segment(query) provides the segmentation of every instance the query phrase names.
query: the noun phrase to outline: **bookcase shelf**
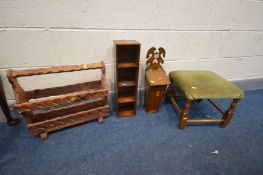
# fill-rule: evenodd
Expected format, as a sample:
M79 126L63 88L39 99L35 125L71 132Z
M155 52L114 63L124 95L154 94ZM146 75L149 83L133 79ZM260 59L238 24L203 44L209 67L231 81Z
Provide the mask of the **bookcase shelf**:
M125 117L133 115L137 114L136 113L136 105L137 97L138 79L139 65L140 51L140 43L134 40L116 40L114 41L116 52L116 103L116 108L118 117Z
M117 67L120 68L137 68L138 67L136 63L132 63L126 62L128 63L118 63Z
M117 113L119 117L120 116L124 117L134 115L136 114L136 110L134 109L131 110L127 109L123 111L120 111Z
M118 84L119 89L121 87L127 87L136 86L136 82L134 81L119 81Z
M124 103L135 102L136 100L134 96L129 96L125 97L119 97L118 99L118 103Z
M133 115L137 114L136 113L135 102L129 102L127 103L119 103L118 106L118 110L117 115L121 117L125 117Z

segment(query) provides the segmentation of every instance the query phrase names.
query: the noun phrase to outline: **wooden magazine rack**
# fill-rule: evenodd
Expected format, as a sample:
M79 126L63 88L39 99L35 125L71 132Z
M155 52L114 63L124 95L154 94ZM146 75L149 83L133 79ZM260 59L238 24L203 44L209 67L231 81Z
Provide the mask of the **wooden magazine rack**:
M47 139L47 133L67 127L75 125L92 120L98 119L100 123L104 121L104 117L109 114L109 107L107 98L108 96L108 89L106 81L106 71L104 62L99 63L55 67L34 69L20 70L13 70L9 69L7 72L7 77L12 86L15 94L16 102L15 106L17 109L23 116L26 120L27 126L33 136L40 135L41 139ZM43 89L38 89L30 91L25 91L20 85L17 78L21 77L57 73L79 71L86 70L90 70L92 69L101 69L101 79L96 81L87 82L59 87L55 87Z

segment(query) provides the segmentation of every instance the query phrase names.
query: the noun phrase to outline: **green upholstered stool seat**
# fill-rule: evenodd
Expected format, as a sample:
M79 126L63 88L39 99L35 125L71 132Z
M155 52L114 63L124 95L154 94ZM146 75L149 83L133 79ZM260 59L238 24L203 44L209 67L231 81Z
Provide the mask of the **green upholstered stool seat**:
M183 70L179 71L173 71L169 73L169 75L174 85L178 88L183 92L185 97L190 100L205 99L228 99L226 98L235 99L241 99L245 96L244 95L243 91L232 83L223 78L215 73L210 71L188 70Z

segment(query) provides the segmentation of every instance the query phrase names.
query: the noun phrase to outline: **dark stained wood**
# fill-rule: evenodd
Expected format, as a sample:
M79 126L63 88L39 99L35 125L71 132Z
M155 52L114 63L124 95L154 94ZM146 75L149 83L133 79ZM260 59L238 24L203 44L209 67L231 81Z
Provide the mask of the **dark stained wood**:
M96 100L98 101L93 101L83 102L76 104L74 104L70 106L58 108L53 109L41 112L35 114L33 120L35 122L45 121L45 120L54 118L63 116L69 114L76 113L80 111L83 111L98 107L103 106L104 106L104 100Z
M129 116L137 114L136 113L136 105L137 97L138 79L139 68L140 50L140 43L134 40L118 40L114 41L116 53L116 78L116 104L117 116L120 117L125 117Z
M113 41L115 45L122 45L120 46L125 45L129 45L127 46L132 45L140 45L140 43L138 41L134 40L115 40Z
M124 103L135 102L136 100L134 96L130 96L126 97L119 97L118 99L118 103Z
M27 91L26 95L27 93L28 98L33 99L41 98L45 97L61 95L61 94L65 94L82 91L85 91L90 90L88 91L100 89L101 85L101 81L99 80L97 81L95 81L80 83L72 85L63 86L59 87L48 88L44 89L38 89L31 91Z
M174 94L172 85L169 85L167 93L168 98L169 98L176 110L180 115L179 126L180 129L184 128L187 124L188 123L193 123L191 124L198 123L219 123L221 128L223 128L227 126L231 120L234 114L234 111L237 105L240 100L238 99L233 99L233 101L230 106L228 110L224 112L217 104L210 99L207 100L219 111L219 112L223 114L223 115L222 119L195 119L193 120L189 119L189 112L191 100L186 99L186 103L183 109L183 110L180 108L176 100L173 95Z
M234 114L235 109L237 105L240 100L238 99L233 99L233 100L228 110L224 113L223 120L220 124L220 127L223 128L227 126L231 120Z
M164 85L166 86L170 84L170 81L167 75L166 76L166 72L162 69L154 69L150 70L147 70L146 73L146 77L149 81L149 85L152 86L157 86Z
M17 104L15 106L18 110L20 112L28 112L39 109L45 108L52 107L65 104L69 104L76 101L86 99L93 99L100 98L108 95L108 90L106 89L101 89L103 90L89 91L83 91L71 93L64 95L56 96L58 97L43 98L29 102L28 102Z
M172 96L173 95L169 94L168 95L173 105L176 109L181 116L182 111L176 101Z
M120 81L119 83L118 81L118 86L121 87L127 87L132 86L136 86L136 82L134 81Z
M158 112L159 110L160 104L162 100L166 93L166 88L168 87L166 86L170 84L170 81L164 70L162 68L160 64L160 63L164 63L163 59L165 55L165 51L163 48L159 48L159 52L153 47L149 49L146 57L147 61L146 63L147 65L145 72L145 93L144 106L145 112L149 113Z
M116 77L118 81L118 82L125 81L132 81L136 82L136 77L135 77L137 73L137 69L139 68L128 68L124 69L118 69L118 77Z
M166 85L152 86L151 87L149 81L146 77L145 84L145 104L144 106L145 112L150 113L158 112L159 110L160 104L162 100L165 95L166 89Z
M130 115L135 115L136 114L136 110L134 109L130 110L124 110L126 111L122 110L124 111L119 111L118 114L118 116L125 117L132 116Z
M119 63L118 65L117 63L117 68L136 68L139 66L135 63Z
M17 70L13 72L12 77L14 78L28 76L39 75L48 74L64 72L68 72L79 71L93 69L98 69L102 68L102 64L100 63L94 63L92 64L88 64L76 65L64 66L60 66L44 68L33 69L23 70Z
M164 49L165 48L160 47L158 50L154 47L153 47L149 49L146 56L147 61L146 62L147 67L146 70L151 69L157 69L162 68L161 65L161 64L165 63L164 62L163 58L164 60L165 54L166 53Z
M108 86L106 80L106 67L103 61L99 63L68 66L61 66L46 68L22 70L7 70L7 77L12 86L15 93L16 101L15 106L24 117L26 119L27 125L33 135L40 135L41 139L47 139L47 133L70 126L97 119L101 124L104 120L104 117L109 114L109 109L107 95L108 97ZM30 91L25 91L20 85L16 77L39 75L66 72L89 70L91 69L101 69L101 79L95 81L80 83L72 85L42 89L38 89ZM85 102L82 100L88 100Z
M33 112L29 111L31 112L20 112L25 119L27 124L32 124L33 122L34 115Z
M106 66L104 62L102 60L101 65L101 89L108 89L108 86L106 78ZM92 89L90 86L89 89Z
M185 127L187 125L187 121L189 117L189 112L190 108L191 100L186 100L185 106L184 107L181 113L180 119L179 122L179 128L181 128L181 129Z
M12 118L12 117L10 113L6 98L2 82L1 77L0 78L0 105L3 112L7 120L7 124L11 126L14 125L18 124L19 122L19 120L17 119Z
M219 119L199 119L191 120L189 119L188 118L187 123L215 123L222 122L225 120Z
M93 109L92 109L85 111L81 111L77 113L66 115L62 117L55 118L48 120L40 122L39 122L33 124L29 124L28 127L31 131L31 133L33 136L38 135L42 133L46 133L54 131L60 129L78 124L89 121L101 118L105 116L109 115L109 106L104 106Z
M8 79L8 80L12 86L12 87L14 91L16 102L17 104L29 101L29 99L26 92L25 91L20 85L15 75L16 73L17 72L10 69L8 70L7 71L6 75Z
M118 114L116 115L123 117L129 117L131 115L135 115L136 113L136 111L135 104L136 106L135 102L129 102L127 103L118 103L118 109L119 107Z

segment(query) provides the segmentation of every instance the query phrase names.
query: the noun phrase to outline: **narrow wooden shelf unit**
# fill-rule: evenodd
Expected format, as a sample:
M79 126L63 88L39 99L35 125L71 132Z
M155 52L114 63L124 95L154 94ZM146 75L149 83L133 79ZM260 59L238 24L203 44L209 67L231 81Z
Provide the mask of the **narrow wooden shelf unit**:
M140 53L140 43L134 40L116 40L114 42L116 50L116 105L117 113L118 117L124 117L134 115L136 114L136 105L137 97L138 79L139 63Z

